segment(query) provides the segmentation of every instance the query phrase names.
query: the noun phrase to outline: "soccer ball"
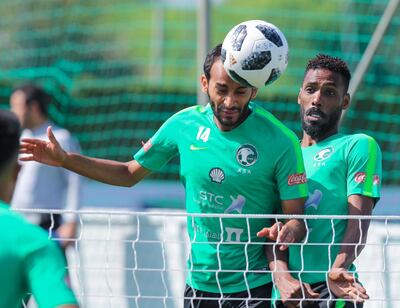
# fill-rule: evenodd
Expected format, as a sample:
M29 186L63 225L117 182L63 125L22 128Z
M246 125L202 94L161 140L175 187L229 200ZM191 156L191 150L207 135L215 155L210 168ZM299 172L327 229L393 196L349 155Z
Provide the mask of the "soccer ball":
M230 77L237 82L245 86L249 86L259 88L272 83L283 73L287 66L288 62L288 44L286 39L282 32L273 24L260 20L249 20L241 23L232 28L226 36L223 42L222 47L221 56L225 69Z

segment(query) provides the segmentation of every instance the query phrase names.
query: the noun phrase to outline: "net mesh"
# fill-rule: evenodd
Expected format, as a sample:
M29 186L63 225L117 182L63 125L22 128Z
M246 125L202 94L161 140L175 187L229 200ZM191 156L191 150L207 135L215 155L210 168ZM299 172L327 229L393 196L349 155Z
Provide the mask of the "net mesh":
M186 277L188 270L186 263L190 247L194 243L208 247L214 244L216 248L215 256L219 259L217 268L204 270L208 274L224 272L246 274L253 271L262 275L270 271L264 269L240 268L239 266L229 270L223 268L224 260L220 260L219 253L222 245L240 245L245 253L250 255L253 250L248 249L249 245L266 245L262 242L244 241L231 237L228 229L223 226L223 219L246 219L248 228L255 219L300 218L309 223L314 219L321 220L332 229L331 235L322 242L310 241L309 234L318 231L307 228L307 235L302 243L289 244L289 246L312 247L319 251L318 258L334 260L336 256L330 252L340 244L333 241L335 219L347 220L349 216L340 216L312 215L308 216L268 215L250 215L186 214L185 212L168 210L164 212L154 211L142 212L118 211L107 209L86 209L76 212L79 218L79 231L76 237L69 239L72 245L68 251L68 266L74 291L82 307L114 307L167 308L182 307ZM400 303L399 289L400 285L400 264L396 261L400 251L400 216L351 216L352 222L359 225L363 219L371 218L367 241L364 250L358 256L355 262L359 279L368 292L370 298L363 307L398 307ZM221 221L221 232L219 237L207 242L196 238L196 232L191 240L187 235L187 222L195 219L215 219ZM328 273L328 267L311 270L304 268L297 271L291 270L292 276L301 273L303 278L310 273ZM56 241L58 235L49 230L49 237ZM50 211L36 210L34 212L61 213L66 211ZM326 247L323 254L318 247ZM300 257L304 265L304 256L302 252ZM245 229L242 235L251 231ZM20 212L30 212L28 209Z
M197 2L188 0L148 1L116 0L112 2L101 0L77 1L14 0L0 2L0 106L6 108L12 88L28 80L34 80L44 86L55 99L50 111L52 118L59 124L71 130L78 137L85 155L127 161L168 117L178 110L196 103L196 92L198 81L198 66L196 62ZM307 59L320 52L342 57L354 71L389 1L385 0L336 0L321 2L316 6L311 1L270 0L267 5L263 0L213 0L210 7L210 17L212 25L211 45L221 41L232 26L247 19L263 19L278 25L288 39L290 50L290 63L286 72L277 82L259 92L258 101L300 135L297 95ZM399 31L400 17L398 8L395 14L346 116L343 126L343 132L364 132L377 139L383 150L383 184L400 184L400 111L398 101L400 85ZM177 179L178 160L174 160L152 178Z

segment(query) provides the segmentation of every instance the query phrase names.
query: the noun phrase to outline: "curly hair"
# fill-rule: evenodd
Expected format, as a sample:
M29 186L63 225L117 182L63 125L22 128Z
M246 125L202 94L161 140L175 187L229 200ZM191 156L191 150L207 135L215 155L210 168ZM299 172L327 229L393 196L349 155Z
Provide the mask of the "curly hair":
M347 64L341 59L337 57L333 57L325 54L318 54L317 56L309 60L305 71L305 75L309 70L322 69L326 69L337 73L342 76L344 82L346 92L347 91L351 78L351 74Z

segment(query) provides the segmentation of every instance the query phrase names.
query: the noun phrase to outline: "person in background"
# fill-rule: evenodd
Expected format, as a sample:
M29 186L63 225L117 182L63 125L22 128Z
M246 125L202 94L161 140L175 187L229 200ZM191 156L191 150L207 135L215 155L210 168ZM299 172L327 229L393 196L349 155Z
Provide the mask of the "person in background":
M20 126L18 120L14 114L5 110L0 110L0 230L1 234L0 239L0 308L16 308L24 306L23 302L32 295L40 308L78 308L77 301L71 289L68 285L69 280L64 257L59 246L48 239L48 235L40 228L28 222L20 215L11 211L9 207L20 167L17 161L20 133Z
M22 168L16 186L14 196L11 203L13 208L24 209L53 209L77 211L80 201L80 177L76 174L61 168L57 168L33 162L27 163L22 163ZM48 107L51 102L50 96L39 86L32 84L26 84L15 89L10 98L10 105L11 109L17 116L23 129L22 138L30 137L33 138L46 139L46 130L48 126L52 126L55 135L63 147L71 151L79 151L79 144L66 129L61 128L57 126L49 120L48 111ZM54 236L60 239L61 243L64 248L73 242L67 240L75 237L77 226L76 215L72 214L56 214L42 213L38 214L34 213L24 213L25 217L30 221L38 225L47 230L53 225L52 232L58 233Z

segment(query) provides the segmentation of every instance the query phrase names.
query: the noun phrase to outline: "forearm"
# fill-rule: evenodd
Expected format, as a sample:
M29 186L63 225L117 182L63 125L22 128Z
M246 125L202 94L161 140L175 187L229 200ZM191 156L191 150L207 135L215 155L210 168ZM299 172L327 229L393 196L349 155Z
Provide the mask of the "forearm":
M279 245L274 244L270 243L266 245L265 251L268 262L269 269L271 270L275 283L278 284L283 280L289 275L290 275L288 267L288 251L286 250L283 251L279 249Z
M342 242L342 245L338 254L331 268L343 268L348 269L361 252L365 245L369 224L369 220L349 220Z
M65 158L62 163L62 167L89 178L108 184L120 186L131 186L137 183L140 179L136 180L132 175L129 169L129 164L115 161L86 157L76 153L67 153Z

